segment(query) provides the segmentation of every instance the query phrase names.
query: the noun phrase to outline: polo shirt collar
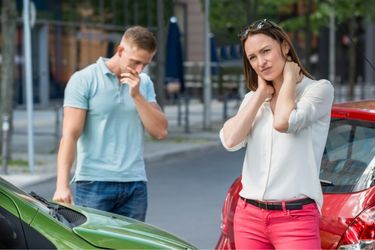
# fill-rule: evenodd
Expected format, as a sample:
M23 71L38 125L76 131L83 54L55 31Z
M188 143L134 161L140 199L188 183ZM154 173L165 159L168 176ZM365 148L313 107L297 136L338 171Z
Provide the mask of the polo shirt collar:
M110 59L102 57L99 57L96 63L98 64L98 66L103 73L103 74L108 75L114 75L114 73L110 71L106 64L105 63L105 62Z

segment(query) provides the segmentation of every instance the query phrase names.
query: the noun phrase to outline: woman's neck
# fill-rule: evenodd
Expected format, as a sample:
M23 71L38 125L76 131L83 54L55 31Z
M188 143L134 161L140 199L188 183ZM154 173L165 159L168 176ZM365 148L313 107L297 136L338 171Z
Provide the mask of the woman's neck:
M282 76L278 78L277 78L272 81L272 83L274 87L276 96L277 96L281 88L283 82L283 78Z

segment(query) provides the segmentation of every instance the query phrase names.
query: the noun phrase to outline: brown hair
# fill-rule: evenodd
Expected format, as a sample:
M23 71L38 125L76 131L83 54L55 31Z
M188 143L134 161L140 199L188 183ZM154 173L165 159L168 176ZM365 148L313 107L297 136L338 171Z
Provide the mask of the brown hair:
M245 79L247 87L254 92L258 87L258 76L255 71L252 67L246 55L244 47L245 42L249 36L257 34L263 34L268 36L277 41L281 45L285 41L289 46L289 53L285 56L290 56L291 60L299 65L303 74L313 79L313 76L304 68L299 59L291 41L289 37L285 31L281 27L270 21L266 19L256 21L247 28L240 34L240 38L242 47L243 57L243 63Z
M121 41L123 42L127 42L130 46L134 46L140 49L145 50L149 52L155 52L157 48L157 43L156 39L154 35L151 31L144 27L140 26L134 26L127 29L124 34Z

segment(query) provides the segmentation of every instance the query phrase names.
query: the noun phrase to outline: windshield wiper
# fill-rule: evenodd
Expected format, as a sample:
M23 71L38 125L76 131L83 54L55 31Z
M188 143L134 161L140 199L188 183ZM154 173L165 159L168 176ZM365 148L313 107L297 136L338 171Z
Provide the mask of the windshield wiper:
M39 195L32 191L31 193L30 191L30 195L39 201L46 205L49 210L49 214L54 218L61 222L69 227L71 227L72 226L70 222L62 215L59 212L60 205L52 203L48 201L43 197Z
M36 199L44 204L48 207L50 204L50 202L49 202L43 197L39 195L32 191L32 192L29 193L30 195Z
M334 183L328 180L322 180L321 178L320 182L321 186L335 186Z

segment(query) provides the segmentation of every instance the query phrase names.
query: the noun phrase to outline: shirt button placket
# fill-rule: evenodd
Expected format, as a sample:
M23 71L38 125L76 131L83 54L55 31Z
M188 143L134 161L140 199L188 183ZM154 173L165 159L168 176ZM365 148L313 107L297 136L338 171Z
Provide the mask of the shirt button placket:
M266 176L265 184L262 196L263 201L264 199L264 197L268 183L270 175L271 162L272 154L272 150L273 130L273 125L272 127L273 121L273 116L271 111L269 108L269 117L270 119L268 121L267 126L269 126L268 132L265 136L265 142L266 140L265 146L265 150L264 148L265 153L266 171L267 171Z

